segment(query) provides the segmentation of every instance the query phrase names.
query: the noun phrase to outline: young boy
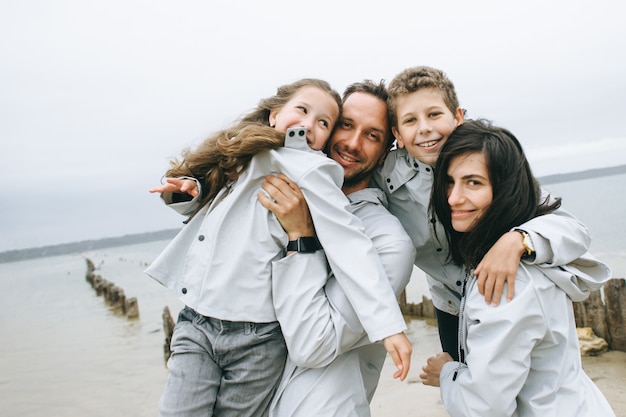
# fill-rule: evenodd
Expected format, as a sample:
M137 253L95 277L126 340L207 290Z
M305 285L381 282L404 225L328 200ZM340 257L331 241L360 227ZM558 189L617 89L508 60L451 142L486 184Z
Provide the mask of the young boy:
M465 269L449 262L447 245L443 228L436 218L429 218L428 210L433 177L433 169L441 148L455 128L463 122L464 111L460 106L453 84L441 70L421 66L406 69L395 77L389 85L389 110L393 133L397 140L398 148L390 152L383 165L374 175L373 182L384 191L388 199L390 212L397 216L413 241L417 252L414 264L425 272L436 313L442 348L458 361L458 317ZM474 271L478 278L478 286L487 303L498 304L504 283L508 282L507 298L511 299L514 289L514 282L521 256L536 264L563 265L574 260L587 251L590 241L586 227L562 209L551 214L538 217L503 235L485 256Z

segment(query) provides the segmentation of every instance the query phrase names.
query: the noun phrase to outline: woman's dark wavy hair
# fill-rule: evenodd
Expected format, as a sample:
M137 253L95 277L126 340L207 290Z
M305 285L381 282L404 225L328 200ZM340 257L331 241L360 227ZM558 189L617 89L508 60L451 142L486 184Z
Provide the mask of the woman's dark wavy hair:
M560 206L562 200L558 197L549 205L549 196L541 202L541 190L538 182L533 175L520 143L513 134L504 128L494 127L488 120L469 120L455 129L442 148L436 165L430 205L430 214L437 217L443 225L450 249L449 257L452 262L458 265L465 264L468 269L475 268L486 253L503 234L535 217L552 212ZM448 201L448 189L449 183L448 170L454 158L471 153L480 153L484 155L487 166L487 170L492 187L493 199L491 204L469 232L459 233L452 228L451 211Z

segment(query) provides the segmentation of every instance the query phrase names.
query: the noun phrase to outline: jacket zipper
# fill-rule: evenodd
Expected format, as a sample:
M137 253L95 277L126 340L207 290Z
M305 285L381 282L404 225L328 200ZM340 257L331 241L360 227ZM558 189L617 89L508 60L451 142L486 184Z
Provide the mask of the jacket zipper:
M465 364L466 340L465 341L466 325L466 321L464 315L466 304L466 289L470 280L474 277L472 269L471 271L467 270L465 275L462 287L462 296L459 313L458 340L458 354L459 362L457 367L454 372L452 380L455 381L462 364Z

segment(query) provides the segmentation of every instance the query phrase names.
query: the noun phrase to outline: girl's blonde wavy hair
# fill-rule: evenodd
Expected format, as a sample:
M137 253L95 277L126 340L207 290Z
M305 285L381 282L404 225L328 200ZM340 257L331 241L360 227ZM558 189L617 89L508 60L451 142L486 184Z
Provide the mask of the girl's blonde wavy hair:
M284 138L285 132L281 132L269 126L269 115L272 110L280 110L297 92L306 87L315 87L331 95L337 103L341 114L342 104L339 94L324 80L307 78L279 87L276 94L270 98L262 99L254 110L237 121L230 127L213 134L205 140L195 150L185 149L182 154L182 159L177 158L170 161L170 167L164 176L169 177L189 176L198 179L202 187L201 207L212 201L220 190L228 184L237 180L239 176L247 167L253 156L263 151L278 148L284 145Z

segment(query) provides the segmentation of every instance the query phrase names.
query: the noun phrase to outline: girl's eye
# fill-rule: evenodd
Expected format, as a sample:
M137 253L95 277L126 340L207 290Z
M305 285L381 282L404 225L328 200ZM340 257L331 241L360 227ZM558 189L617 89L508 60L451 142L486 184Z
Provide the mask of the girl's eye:
M321 119L320 124L323 126L327 128L328 126L329 128L329 124L328 121L322 120Z
M303 112L305 114L307 114L307 110L306 108L302 106L298 106L297 108Z

